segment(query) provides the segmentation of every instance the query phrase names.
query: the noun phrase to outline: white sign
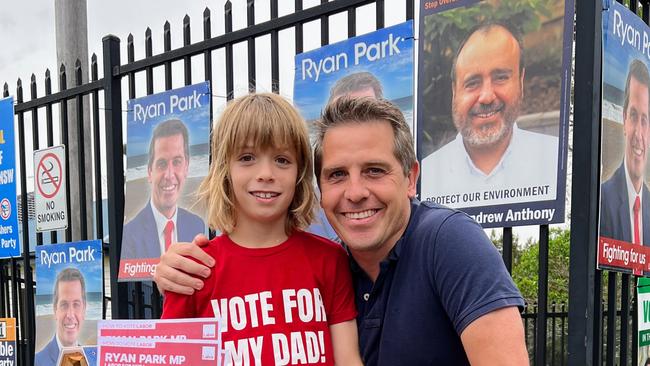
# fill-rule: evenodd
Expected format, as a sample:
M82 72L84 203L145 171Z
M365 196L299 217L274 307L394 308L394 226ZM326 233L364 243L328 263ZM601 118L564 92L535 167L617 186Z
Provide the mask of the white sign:
M66 187L65 146L61 145L45 149L34 151L34 164L35 194L34 194L36 217L36 231L40 232L64 229L68 228L68 217L66 195Z

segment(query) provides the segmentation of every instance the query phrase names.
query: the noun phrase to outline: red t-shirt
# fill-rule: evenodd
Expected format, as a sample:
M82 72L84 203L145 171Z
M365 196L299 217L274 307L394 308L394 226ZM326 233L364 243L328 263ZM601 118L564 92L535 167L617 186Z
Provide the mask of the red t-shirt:
M232 242L226 234L215 238L203 249L216 261L210 277L205 280L204 288L189 296L169 292L165 294L162 318L221 317L223 346L227 354L225 364L280 365L295 364L330 365L334 363L329 325L351 320L356 316L353 291L347 254L340 245L315 235L298 231L280 245L270 248L254 249L242 247Z

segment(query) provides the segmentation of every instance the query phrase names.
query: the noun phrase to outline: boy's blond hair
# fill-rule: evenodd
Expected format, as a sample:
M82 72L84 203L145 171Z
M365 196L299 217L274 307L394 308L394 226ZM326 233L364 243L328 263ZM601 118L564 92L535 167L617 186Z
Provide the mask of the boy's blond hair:
M230 101L224 110L212 134L212 161L208 174L199 187L198 198L206 203L208 226L227 234L232 232L236 225L236 217L229 162L232 156L248 143L260 149L294 147L297 160L297 178L294 196L289 207L285 230L289 234L296 230L303 230L314 220L314 208L316 201L313 180L313 165L308 133L305 122L293 106L282 97L271 93L260 93L247 95Z

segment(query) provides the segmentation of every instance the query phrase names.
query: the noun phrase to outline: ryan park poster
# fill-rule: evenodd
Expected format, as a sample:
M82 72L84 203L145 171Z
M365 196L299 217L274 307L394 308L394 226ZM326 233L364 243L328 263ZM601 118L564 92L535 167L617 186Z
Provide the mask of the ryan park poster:
M640 366L647 366L650 362L650 279L642 277L638 279L637 286L637 307L638 333L637 335L638 359L636 364Z
M413 120L413 21L403 23L352 38L297 55L295 59L294 104L308 123L318 119L322 110L328 102L343 95L385 98L398 105L404 114L407 122L412 128Z
M558 223L564 221L567 160L567 147L571 46L573 30L573 0L558 1L542 0L533 2L514 0L462 0L454 1L429 0L421 2L420 14L417 100L418 105L417 152L421 163L420 198L465 211L485 228Z
M121 250L120 270L118 277L120 281L149 280L160 256L168 246L176 242L190 242L197 234L206 232L203 218L205 207L196 200L194 193L208 170L209 160L210 108L211 96L209 82L205 82L128 101L127 134L126 153L127 157L125 211Z
M103 318L103 276L102 243L98 240L42 245L36 247L36 285L35 312L36 318L35 365L42 366L55 365L60 353L59 344L62 348L95 345L97 340L97 321Z
M648 157L648 149L650 145L649 97L650 83L650 29L640 18L618 3L613 1L602 3L606 6L602 13L603 60L602 73L602 100L599 227L598 254L597 267L647 276L650 272L650 205Z

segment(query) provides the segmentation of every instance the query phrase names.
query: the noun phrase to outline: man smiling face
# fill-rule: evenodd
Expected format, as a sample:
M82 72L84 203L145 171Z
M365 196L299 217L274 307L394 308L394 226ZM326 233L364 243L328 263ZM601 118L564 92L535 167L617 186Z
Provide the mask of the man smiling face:
M524 72L520 67L520 48L518 42L510 32L501 26L496 25L475 32L467 40L459 52L455 62L452 111L455 125L461 135L466 146L470 148L481 148L490 147L509 140L514 122L518 116L522 97Z
M79 280L74 280L70 281L60 281L58 284L58 290L56 302L54 304L55 315L57 327L57 335L61 345L67 347L77 345L79 333L85 319L86 304L83 292L84 288Z
M157 210L168 218L174 214L179 196L188 173L189 160L184 151L184 138L182 134L177 134L169 136L160 137L155 140L154 145L154 152L153 163L148 169L148 179L151 186L151 198L153 205Z
M629 98L627 108L624 112L625 157L630 179L639 192L644 176L647 157L648 138L650 128L648 112L649 108L649 95L648 86L643 84L634 77L631 77L629 83Z
M389 122L381 120L359 122L344 122L326 131L322 144L322 167L320 173L321 204L330 223L343 241L354 254L373 253L379 257L385 257L401 236L408 223L410 208L410 198L415 197L415 185L418 172L417 162L407 175L394 153L394 132Z

